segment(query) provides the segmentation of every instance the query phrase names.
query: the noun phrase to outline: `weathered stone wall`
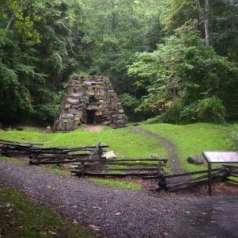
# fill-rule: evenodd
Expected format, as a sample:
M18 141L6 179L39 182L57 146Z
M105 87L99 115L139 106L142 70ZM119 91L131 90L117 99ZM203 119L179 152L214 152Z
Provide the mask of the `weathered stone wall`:
M55 122L54 127L55 130L64 131L68 131L73 130L83 123L86 124L98 124L111 125L114 127L120 127L124 126L127 122L127 118L118 97L114 91L111 84L109 78L101 76L95 76L85 77L77 75L73 75L70 79L68 85L68 91L66 96L61 106L60 112L59 116Z

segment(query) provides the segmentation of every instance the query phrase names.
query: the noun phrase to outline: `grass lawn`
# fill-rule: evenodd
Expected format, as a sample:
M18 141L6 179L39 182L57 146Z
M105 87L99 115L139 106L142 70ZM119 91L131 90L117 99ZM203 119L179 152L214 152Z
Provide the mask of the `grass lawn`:
M36 142L42 143L46 146L66 146L75 147L83 145L95 145L100 142L109 145L111 149L115 151L120 158L124 158L128 157L135 158L145 158L153 155L161 157L166 157L166 150L153 138L149 138L131 131L130 127L119 129L113 129L106 127L100 132L94 132L86 131L82 128L72 132L66 133L45 133L44 131L34 128L25 128L23 131L11 130L4 131L0 129L0 139L23 141ZM186 160L188 156L201 154L201 152L211 150L231 150L233 145L232 143L231 136L234 131L238 131L238 123L234 124L222 125L206 123L199 123L184 125L161 124L157 123L153 124L141 124L142 127L146 129L157 133L167 138L177 146L177 150L179 157L181 166L187 171L191 171L200 169L205 166L199 166L188 164Z
M159 124L143 124L142 127L146 129L157 133L167 138L177 146L177 150L179 155L180 163L185 170L190 171L201 169L203 166L192 165L187 162L187 157L193 155L199 155L202 151L217 150L233 150L233 144L231 139L231 135L234 130L238 130L238 124L221 125L206 123L200 123L185 125Z
M97 237L94 233L85 228L79 226L59 217L56 213L51 210L39 206L28 200L22 193L18 192L13 189L8 188L1 184L0 185L0 236L10 238L53 238L57 237L68 238L88 238Z
M144 158L154 156L164 157L166 153L165 149L161 146L159 146L157 141L153 139L144 138L144 136L133 132L128 128L117 129L105 128L100 132L92 132L86 131L82 128L72 132L66 133L46 133L41 130L34 128L26 128L22 131L14 130L8 130L6 131L0 130L0 139L16 141L35 142L43 143L47 147L55 146L66 147L75 147L83 145L95 145L100 142L109 145L111 150L114 150L120 158ZM123 180L107 179L100 179L96 178L89 180L97 184L122 189L138 190L142 188L140 184ZM51 172L62 176L71 174L69 170L63 169L53 165L54 166L41 166ZM7 159L15 163L16 159L2 157L1 159Z
M135 190L139 190L142 189L143 186L140 184L135 182L127 181L129 180L115 179L109 179L95 178L91 178L88 180L96 184L111 187L121 189Z
M75 147L83 145L95 145L100 142L109 145L111 150L115 151L119 157L143 158L150 157L151 155L163 157L166 153L163 147L158 145L157 141L153 139L147 140L141 135L131 132L129 128L115 129L108 128L104 128L102 132L92 132L86 131L81 128L75 131L67 133L46 133L42 131L32 128L27 128L22 131L12 130L5 131L0 130L0 139L19 141L36 142L44 143L45 146L62 146L60 147L68 146Z

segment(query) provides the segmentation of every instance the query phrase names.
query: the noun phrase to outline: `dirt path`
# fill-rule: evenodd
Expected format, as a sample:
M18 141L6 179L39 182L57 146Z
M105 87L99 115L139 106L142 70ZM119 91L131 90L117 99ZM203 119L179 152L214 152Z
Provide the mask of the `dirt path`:
M12 164L6 161L0 161L0 182L18 189L25 192L28 196L40 202L42 205L56 209L59 213L67 217L84 225L89 225L100 232L104 237L113 238L135 238L158 238L162 237L181 238L188 238L192 237L199 238L215 237L220 238L228 237L230 238L237 237L238 215L238 196L215 196L211 198L206 196L201 196L166 194L155 195L140 191L118 190L105 187L97 186L83 179L75 178L70 176L66 177L60 177L50 173L38 167L29 167L28 165Z
M140 127L132 127L131 129L133 132L142 134L146 137L151 137L157 140L158 140L158 145L161 146L161 145L166 149L168 158L169 160L170 166L172 173L176 174L178 173L182 173L183 171L180 166L178 162L178 158L176 146L171 142L165 138L156 133L146 130Z
M85 125L84 130L92 132L101 132L102 131L104 127L101 125Z

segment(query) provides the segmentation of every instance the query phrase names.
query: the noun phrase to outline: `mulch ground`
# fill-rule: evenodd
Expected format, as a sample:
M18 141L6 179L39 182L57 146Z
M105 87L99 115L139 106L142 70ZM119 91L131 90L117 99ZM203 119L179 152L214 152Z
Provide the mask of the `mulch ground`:
M174 238L199 237L216 237L220 238L229 237L229 238L238 237L237 226L238 228L238 193L224 194L218 191L215 196L209 197L205 194L196 194L188 193L180 194L154 193L146 191L141 191L119 190L93 184L84 179L68 176L64 177L60 177L38 167L32 167L22 164L13 164L6 161L0 161L0 182L24 192L31 198L43 205L55 209L59 213L75 222L88 226L95 230L104 237L113 238L127 237L140 238L150 238L169 237Z

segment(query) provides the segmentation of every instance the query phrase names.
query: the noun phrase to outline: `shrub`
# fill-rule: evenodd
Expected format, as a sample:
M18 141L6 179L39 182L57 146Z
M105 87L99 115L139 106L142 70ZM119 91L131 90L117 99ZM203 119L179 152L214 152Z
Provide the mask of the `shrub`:
M30 94L26 87L20 83L17 75L14 70L7 67L7 66L0 63L0 118L1 122L5 124L9 124L19 122L24 119L26 119L32 110Z
M238 150L238 128L236 131L232 132L231 139L232 137L233 144L233 148L236 150Z
M204 122L224 122L225 120L225 109L221 100L214 96L207 98L203 99L184 107L180 114L180 121L185 122L189 122L187 123L199 121Z
M136 110L138 107L140 103L140 100L133 96L127 93L125 93L120 96L121 102L125 111L125 112L132 122L133 121L137 121L142 120L144 119L144 115Z
M195 103L192 104L184 107L185 108L181 111L180 116L180 121L187 122L185 123L196 122L198 120L197 109L197 104Z
M178 100L178 101L171 106L165 113L161 114L162 115L158 118L160 118L161 122L172 123L177 123L181 121L180 118L180 114L182 110L183 106L182 102Z
M198 119L199 121L218 122L224 122L225 118L225 109L223 104L222 101L218 98L214 96L213 97L207 98L199 101L199 102L197 106L197 113Z
M41 123L41 124L46 126L50 123L51 124L53 123L57 115L59 106L56 104L46 104L42 105L39 105L36 109L33 115L35 121Z
M125 93L120 96L123 107L127 110L132 111L136 108L139 104L140 103L138 99L127 93Z
M206 99L199 100L189 105L185 106L183 102L182 101L178 101L172 106L164 113L161 116L157 117L157 121L159 120L163 122L174 123L183 122L188 123L200 121L201 122L213 122L220 123L225 121L225 109L220 99L214 96L215 97L204 98Z

